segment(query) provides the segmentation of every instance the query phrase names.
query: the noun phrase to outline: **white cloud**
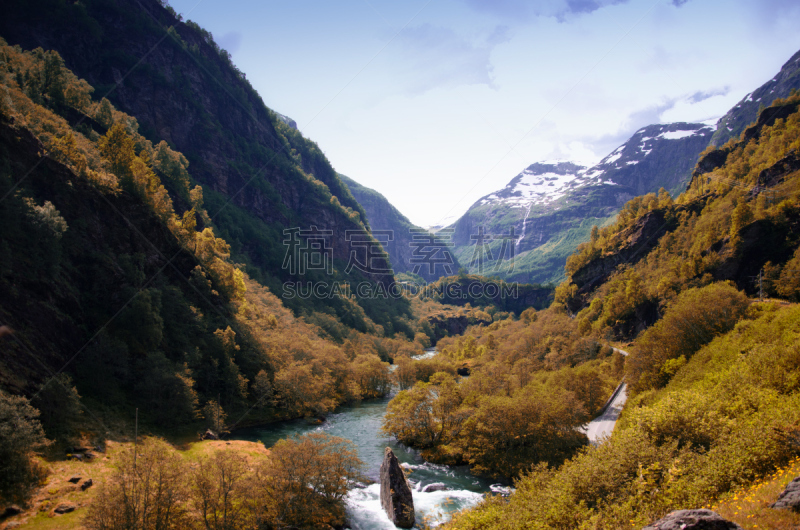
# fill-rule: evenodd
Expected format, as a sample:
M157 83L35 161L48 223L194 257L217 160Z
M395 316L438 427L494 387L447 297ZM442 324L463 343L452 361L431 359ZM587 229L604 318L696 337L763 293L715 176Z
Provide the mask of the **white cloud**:
M465 0L468 6L481 12L489 13L498 17L517 21L526 20L541 16L554 17L561 21L566 21L572 16L590 13L607 6L624 3L628 0L541 0L534 2L523 0Z
M471 38L463 36L448 28L426 24L405 28L390 45L381 60L392 77L392 84L400 92L413 95L422 93L435 88L451 88L463 85L485 85L493 88L493 66L491 60L491 54L494 47L506 41L506 27L498 26L488 35Z

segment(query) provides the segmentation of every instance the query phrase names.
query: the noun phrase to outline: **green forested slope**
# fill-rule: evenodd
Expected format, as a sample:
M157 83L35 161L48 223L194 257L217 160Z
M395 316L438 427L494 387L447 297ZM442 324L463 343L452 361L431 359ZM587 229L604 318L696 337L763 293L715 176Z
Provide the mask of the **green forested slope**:
M127 433L132 413L138 407L143 428L164 432L200 429L202 416L218 425L320 414L343 402L381 395L388 391L387 361L409 342L386 337L354 300L342 297L340 316L324 310L297 319L273 293L250 278L232 261L230 247L211 224L201 186L193 186L183 155L162 142L155 145L136 131L136 119L115 109L107 100L91 100L92 87L65 68L56 52L25 51L0 43L0 326L13 328L13 334L0 337L1 390L27 395L41 411L46 435L66 444L80 430L90 429L100 436ZM407 319L404 323L413 338L417 324Z
M219 48L209 33L190 21L183 22L167 4L154 0L93 0L77 3L60 0L14 0L5 4L0 22L0 35L13 45L57 51L67 67L96 88L95 99L107 98L115 107L135 118L137 131L155 145L162 141L183 154L194 180L202 186L206 207L219 234L230 244L233 261L244 264L247 274L273 290L297 315L308 314L322 306L346 319L348 310L335 297L318 299L316 306L298 296L284 296L282 283L321 280L296 274L283 266L287 250L285 229L330 230L329 242L338 271L345 270L352 252L363 253L363 248L352 245L345 234L369 229L363 219L364 213L316 144L307 139L267 108L241 72L232 64L229 54ZM391 335L396 331L409 331L401 321L409 317L407 304L386 305L363 296L358 302L369 317ZM379 272L388 268L385 259L361 260L368 265L365 271L336 278L354 284L362 280L388 287L393 277ZM362 330L369 326L364 320L356 325Z
M710 148L700 160L688 190L674 201L667 196L648 195L628 202L614 225L595 231L590 241L580 247L567 263L568 281L559 287L556 299L575 312L582 330L604 333L607 329L620 338L631 338L646 325L652 323L666 304L686 288L704 286L714 281L731 280L740 289L752 294L758 292L758 279L763 268L762 287L767 295L774 294L793 299L797 297L797 279L793 271L797 266L800 181L795 153L800 144L800 116L797 112L799 97L794 96L766 108L760 120L747 129L740 140L733 140L719 149Z
M588 528L611 529L639 529L673 510L710 507L722 496L767 475L786 464L799 450L791 441L798 431L800 392L796 345L800 332L800 309L769 305L751 308L745 321L695 354L663 390L627 404L622 424L618 424L611 439L598 447L590 447L558 468L537 464L516 483L517 490L509 499L495 498L453 520L447 527L460 529L515 528L566 529Z

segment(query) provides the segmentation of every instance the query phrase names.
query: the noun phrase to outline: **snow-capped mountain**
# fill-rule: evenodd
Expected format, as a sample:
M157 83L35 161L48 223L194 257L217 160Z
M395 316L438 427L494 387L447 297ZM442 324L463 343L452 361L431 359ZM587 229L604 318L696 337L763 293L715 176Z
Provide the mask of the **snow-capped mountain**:
M696 151L697 147L704 148L715 129L715 125L710 123L691 124L687 123L649 125L639 130L624 144L620 146L594 166L589 168L570 162L542 162L532 164L511 180L505 188L483 197L474 204L471 209L489 205L503 205L507 207L530 209L537 211L548 211L548 206L557 205L582 188L589 186L617 186L639 188L643 178L648 180L646 188L652 189L653 184L668 188L684 186L690 172L682 172L683 168L663 168L663 156L675 157L676 151ZM653 176L653 162L658 163L660 176ZM682 173L681 178L675 179L669 177L677 172Z
M587 183L584 174L587 168L568 162L549 163L545 162L532 164L511 180L505 188L482 198L476 204L481 205L499 202L511 206L518 206L527 208L532 205L547 205L562 197L575 187Z
M491 235L496 242L504 237L514 237L515 266L513 271L500 274L509 278L540 282L559 279L566 256L586 237L594 224L601 225L614 216L625 203L635 196L657 191L662 187L675 194L679 193L686 185L699 155L708 144L715 130L715 124L707 123L679 123L650 125L639 130L628 140L591 168L568 162L540 162L528 166L502 189L481 198L453 225L455 232L453 238L459 260L464 264L470 263L477 234Z
M792 90L800 89L800 50L785 63L777 75L752 92L748 94L719 120L718 131L713 135L712 143L716 146L721 146L731 138L738 137L747 126L756 120L760 108L769 106L777 98L784 98L789 96Z
M708 144L717 126L711 121L702 123L678 123L649 125L636 131L627 142L623 144L586 172L586 177L634 189L638 195L658 190L660 186L675 194L683 191L698 155Z

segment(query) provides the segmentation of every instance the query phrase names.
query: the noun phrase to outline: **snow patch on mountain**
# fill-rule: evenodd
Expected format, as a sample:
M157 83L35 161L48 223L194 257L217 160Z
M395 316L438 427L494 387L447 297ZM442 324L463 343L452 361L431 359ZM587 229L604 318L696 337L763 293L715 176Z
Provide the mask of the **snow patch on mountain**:
M484 197L477 202L476 206L503 206L519 210L520 218L533 214L531 208L540 213L551 211L560 206L564 199L568 200L572 193L586 186L620 186L619 181L611 178L627 168L631 169L645 160L659 146L696 136L709 136L717 129L716 120L710 120L700 123L692 123L655 124L640 129L624 144L618 147L594 166L589 168L568 162L558 161L551 161L532 164L511 180L505 188Z
M659 135L658 138L663 138L669 140L677 140L691 136L697 133L694 131L687 131L677 131L665 132Z
M543 205L559 199L575 186L576 181L581 182L586 179L582 177L586 168L571 164L569 170L562 167L559 171L559 164L534 164L515 177L505 189L487 196L480 200L480 204L487 204L499 201L509 206L529 209L531 205Z

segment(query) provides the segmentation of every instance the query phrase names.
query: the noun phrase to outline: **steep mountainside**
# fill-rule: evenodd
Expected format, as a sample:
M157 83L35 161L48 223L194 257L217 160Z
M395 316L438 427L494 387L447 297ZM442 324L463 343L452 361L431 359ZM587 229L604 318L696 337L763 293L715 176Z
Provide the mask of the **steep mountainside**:
M460 267L458 261L448 247L442 245L435 258L450 256L452 260L445 269L444 263L434 263L433 269L424 263L415 263L415 249L420 252L420 243L427 241L430 236L427 231L413 224L381 194L360 184L346 176L339 174L340 179L346 184L357 201L364 209L371 229L390 257L394 273L409 273L415 271L427 281L434 281L441 277L457 273ZM445 245L450 242L444 238L434 239L440 244Z
M135 117L141 134L155 143L163 139L186 156L192 178L202 184L211 222L231 245L234 259L247 265L247 273L281 295L283 282L305 280L285 267L287 229L330 230L324 243L330 247L337 271L346 269L352 251L363 254L364 246L353 246L346 236L347 231L365 231L364 213L317 146L306 139L287 121L267 108L239 70L231 62L229 54L218 47L210 34L192 22L181 22L172 9L156 0L90 0L78 3L62 0L13 0L5 3L0 21L0 34L10 43L29 49L39 46L57 51L69 68L96 88L95 98L106 96L117 108ZM385 260L361 260L369 265L348 281L355 282L362 278L388 286L393 278L379 271L388 268ZM284 297L285 302L298 312L314 309L301 299ZM364 301L365 310L379 322L383 313ZM327 299L321 302L338 311L342 308Z
M746 129L739 141L705 154L698 164L688 189L673 202L669 197L644 196L635 198L621 211L615 224L597 232L567 262L568 282L559 287L561 299L570 310L577 312L586 330L611 326L619 337L631 337L658 318L659 312L675 294L689 287L705 285L713 281L730 281L749 294L776 294L789 298L797 296L799 231L798 198L800 163L796 154L800 143L800 95L778 101L760 113L757 122Z
M203 409L214 411L218 431L226 413L232 415L231 423L312 414L367 395L350 382L361 378L351 369L360 364L379 379L388 377L388 365L381 362L408 341L386 338L386 331L416 332L409 327L379 330L350 296L339 299L343 312L338 319L327 311L296 319L275 295L251 279L230 259L230 246L209 226L201 186L192 186L181 155L162 142L155 145L135 131L135 120L106 102L91 101L92 87L65 68L56 52L22 51L0 40L0 327L0 390L32 396L48 436L66 445L77 429L90 429L104 436L123 431L132 411L139 406L142 425L161 431L198 423ZM348 357L340 346L346 338L359 353ZM107 130L89 115L114 122Z
M770 105L777 98L784 98L789 96L793 90L800 89L800 51L799 51L787 61L776 76L746 96L733 108L719 120L717 130L712 139L712 145L719 146L725 144L729 139L738 137L748 125L755 121L761 109Z
M532 282L556 282L563 278L563 264L579 243L588 239L592 226L608 223L622 206L633 197L663 188L676 193L684 187L699 154L707 145L714 130L713 125L703 124L674 123L666 125L651 125L639 130L626 142L593 167L588 168L567 162L533 164L513 179L504 189L482 198L454 225L457 254L462 263L469 264L473 272L483 269L507 279ZM514 246L515 261L513 268L496 262L502 249L502 236L512 234L518 237ZM475 245L482 228L488 245L483 256ZM509 258L508 247L504 255Z

